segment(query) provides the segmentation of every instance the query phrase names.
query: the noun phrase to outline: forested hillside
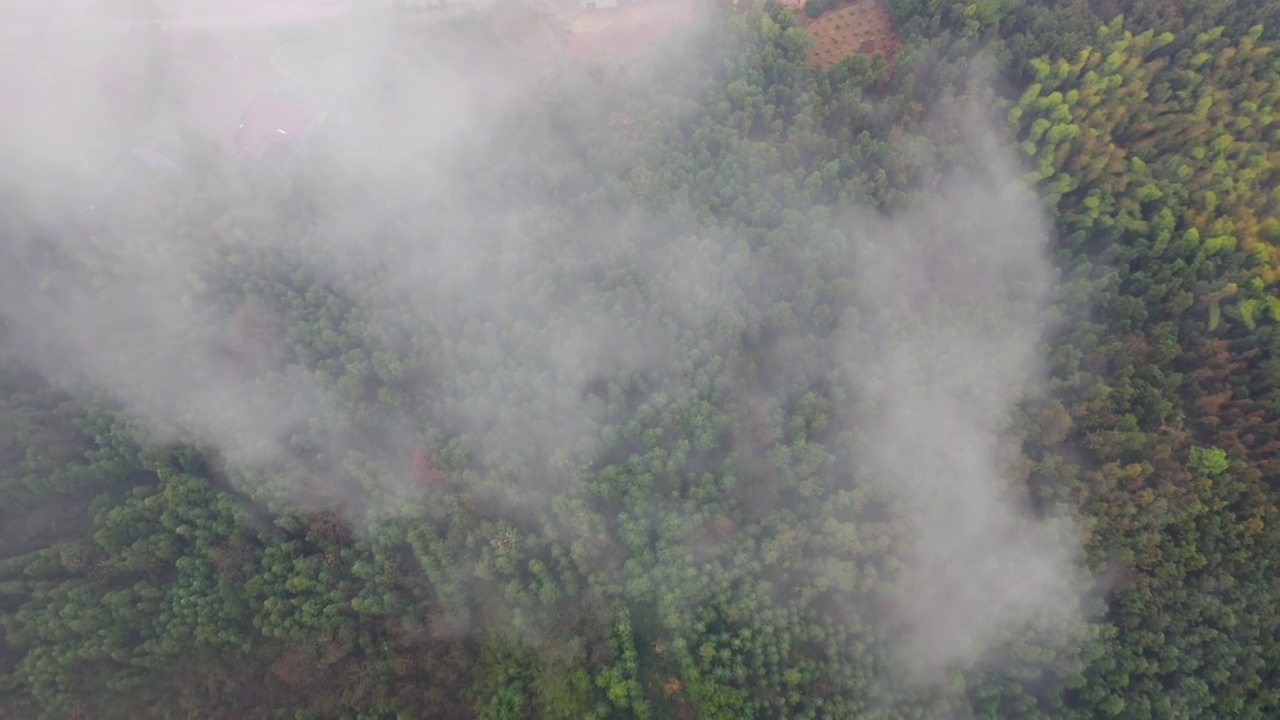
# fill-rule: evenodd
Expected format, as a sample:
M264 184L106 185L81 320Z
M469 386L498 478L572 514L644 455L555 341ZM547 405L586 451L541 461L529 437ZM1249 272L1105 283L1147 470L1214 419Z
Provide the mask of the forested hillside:
M1278 4L1197 0L886 1L903 47L818 68L792 9L723 2L626 71L568 69L476 99L455 78L478 72L404 42L379 49L397 70L369 92L386 112L351 113L291 165L228 163L192 139L177 174L152 174L89 220L75 202L10 172L0 174L0 718L476 718L1261 719L1280 717L1280 285Z

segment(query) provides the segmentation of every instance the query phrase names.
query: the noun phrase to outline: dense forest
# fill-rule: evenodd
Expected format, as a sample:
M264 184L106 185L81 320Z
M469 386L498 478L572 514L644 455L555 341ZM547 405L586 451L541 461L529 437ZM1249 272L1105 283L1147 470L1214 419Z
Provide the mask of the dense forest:
M527 84L503 84L464 118L404 103L417 92L468 103L455 78L479 71L409 38L387 48L387 83L367 90L389 112L344 117L293 163L226 163L196 138L183 147L182 172L144 175L92 218L48 192L35 204L23 178L4 175L0 344L0 718L594 718L1143 719L1280 717L1280 389L1279 4L1262 0L887 0L903 45L893 57L853 55L826 70L810 63L801 17L777 4L719 3L626 69L562 68Z

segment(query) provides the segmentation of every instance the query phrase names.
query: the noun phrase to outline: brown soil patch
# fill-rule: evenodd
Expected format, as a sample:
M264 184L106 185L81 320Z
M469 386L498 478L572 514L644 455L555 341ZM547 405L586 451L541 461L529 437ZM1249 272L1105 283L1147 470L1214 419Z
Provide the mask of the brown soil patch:
M856 54L871 55L879 51L890 61L902 43L893 29L889 16L879 0L857 0L850 4L825 13L817 19L810 19L800 10L796 11L804 28L816 41L810 52L810 60L823 67L830 67L849 55Z

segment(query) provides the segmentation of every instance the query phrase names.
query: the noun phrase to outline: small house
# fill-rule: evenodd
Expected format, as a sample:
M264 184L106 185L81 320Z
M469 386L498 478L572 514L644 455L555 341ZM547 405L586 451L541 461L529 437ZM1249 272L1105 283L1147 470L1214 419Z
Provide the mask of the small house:
M300 100L285 95L264 92L254 97L243 114L236 137L237 145L243 150L254 155L261 155L276 147L298 148L314 124L312 114Z
M318 63L292 46L285 45L278 48L271 58L271 63L275 71L275 83L281 90L305 99L309 104L324 104L329 101L332 90L330 79Z

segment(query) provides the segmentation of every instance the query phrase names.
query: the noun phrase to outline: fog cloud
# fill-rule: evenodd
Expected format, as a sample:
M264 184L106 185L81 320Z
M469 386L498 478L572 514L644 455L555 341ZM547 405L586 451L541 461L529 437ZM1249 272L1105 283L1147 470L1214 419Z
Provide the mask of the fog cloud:
M1069 522L1034 518L1011 475L1011 413L1018 402L1046 380L1041 348L1045 312L1053 299L1054 271L1048 255L1049 232L1038 198L1019 181L1020 171L985 123L969 118L965 140L986 165L949 178L934 193L889 220L870 223L855 263L856 287L870 313L860 341L846 348L848 361L867 370L862 388L874 409L860 460L873 464L875 477L901 502L914 527L914 549L894 614L911 638L911 663L918 680L936 680L940 672L977 660L1030 625L1060 640L1079 627L1081 587L1074 563L1078 547Z
M0 137L4 195L15 213L1 249L0 309L35 363L53 378L106 391L163 437L191 438L216 446L232 463L253 469L291 457L300 425L334 438L332 449L360 446L362 436L335 419L357 391L337 385L326 370L285 350L249 350L233 328L239 311L218 294L215 267L223 259L282 255L329 290L335 317L347 303L360 309L349 323L374 344L420 334L448 340L450 352L408 341L394 349L428 359L439 412L480 437L481 452L496 465L524 468L537 484L540 466L565 448L585 448L604 423L604 401L583 390L600 378L650 373L654 387L679 391L685 334L729 338L748 330L738 307L802 292L806 281L834 269L797 261L775 276L769 252L751 256L740 238L682 238L647 247L647 216L635 207L609 208L618 190L588 178L581 189L601 197L599 211L569 218L600 227L589 243L569 239L517 182L467 180L504 160L492 136L517 124L562 151L545 160L572 178L597 126L553 128L546 117L520 117L534 81L490 64L474 67L407 51L384 25L369 21L345 29L342 50L314 60L334 100L293 173L223 165L204 188L149 177L112 199L84 216L92 196L66 197L64 180L125 182L110 170L116 151L148 138L147 128L209 123L221 144L234 146L234 125L279 42L255 36L240 43L75 29L45 31L43 53L12 52L1 75L7 96L21 99ZM1074 626L1078 596L1070 527L1034 518L1017 495L1006 461L1009 412L1043 377L1041 310L1052 300L1053 277L1040 201L1017 182L1018 171L988 130L976 122L967 139L987 161L982 172L951 177L935 194L890 217L850 208L850 272L856 310L826 347L801 337L779 341L775 362L795 377L850 377L865 404L847 414L864 441L859 459L913 522L913 544L897 605L885 617L907 632L909 663L923 679L982 658L1027 622L1063 631ZM265 305L252 311L271 343L290 344L284 329L300 310ZM406 460L421 431L410 417L385 434ZM310 338L355 365L368 361L338 338ZM139 93L138 98L112 90L113 77ZM533 417L514 414L510 406L540 408ZM759 396L782 395L785 388L763 387Z

